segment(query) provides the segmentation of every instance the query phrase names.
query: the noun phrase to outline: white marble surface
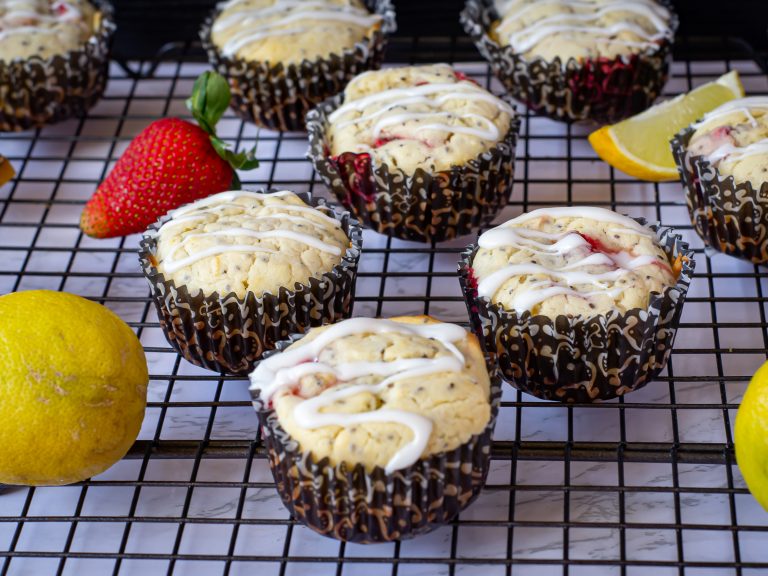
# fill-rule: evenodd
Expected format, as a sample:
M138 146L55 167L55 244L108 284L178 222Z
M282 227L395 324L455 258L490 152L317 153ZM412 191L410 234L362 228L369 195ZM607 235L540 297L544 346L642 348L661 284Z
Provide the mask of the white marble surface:
M398 576L452 574L488 576L507 573L504 559L514 559L514 576L550 576L565 574L559 562L568 557L570 576L663 576L681 573L677 561L692 562L685 575L732 576L738 571L718 563L742 562L763 564L741 574L768 574L768 515L751 499L735 466L598 462L494 461L486 492L460 518L468 523L444 528L413 541L379 546L340 545L298 526L292 529L287 562L280 568L289 529L283 524L257 524L289 518L273 489L267 463L255 459L244 495L243 520L236 539L230 575L373 575L394 573L386 561L399 556ZM0 246L18 246L20 250L0 250L0 292L37 288L62 289L87 296L142 297L148 293L134 257L138 238L97 241L78 235L79 203L45 203L48 199L85 201L96 185L77 179L100 179L111 147L104 137L121 136L111 155L116 158L154 114L183 114L183 99L201 65L183 65L182 80L172 83L176 65L161 65L158 79L135 82L116 76L108 87L111 99L100 102L85 122L71 121L43 130L30 152L32 133L0 137L0 154L9 156L23 180L0 190L0 198L38 202L11 202L0 223ZM758 303L696 301L706 297L755 297L759 292L752 265L720 255L697 261L697 272L736 273L735 277L694 280L670 367L677 381L657 381L625 398L623 435L618 408L574 407L569 430L569 409L506 390L504 399L526 401L524 408L503 408L495 435L498 440L593 442L673 442L676 429L679 442L724 443L736 411L728 410L728 425L722 409L690 408L688 404L737 404L746 386L745 380L766 358ZM63 575L111 575L116 560L87 556L92 553L116 554L126 538L120 576L167 574L170 561L153 556L172 553L180 528L172 520L182 516L188 489L167 483L192 480L193 460L148 460L135 510L131 513L135 487L114 485L36 489L30 500L26 488L0 494L0 550L7 550L19 526L14 520L28 504L27 517L47 517L49 521L24 523L15 550L40 553L68 550L83 555L66 560ZM170 401L158 438L200 440L212 420L211 439L253 439L257 426L244 381L189 380L210 374L169 354L153 309L144 320L145 302L111 302L107 304L129 322L150 322L139 336L150 351L150 403ZM210 576L224 573L224 561L196 558L228 554L241 488L226 484L244 481L244 460L201 460L186 516L212 522L185 524L174 574ZM356 315L424 313L423 295L430 296L429 313L448 321L467 321L455 277L456 253L436 254L432 269L448 275L434 278L428 295L426 278L388 276L383 289L388 301L376 306L382 279L363 275L358 282ZM519 202L526 190L529 204L567 201L566 139L538 139L534 136L565 134L562 124L534 117L528 127L528 183L522 184L524 161L520 160L514 200ZM311 166L302 160L306 145L300 134L280 140L261 140L262 166L243 180L259 185L312 178ZM648 185L616 173L615 196L617 201L662 202L659 213L664 224L681 226L694 248L702 245L690 227L679 184ZM585 139L588 129L576 126L572 143L572 199L600 203L611 201L610 169L596 158ZM418 246L394 240L390 247L406 249L389 257L388 272L427 271L430 255L407 251ZM14 558L6 567L8 576L55 574L58 558ZM361 273L381 272L384 261L385 238L366 232ZM141 476L141 460L120 461L96 481L135 481ZM139 438L150 441L157 435L161 406L150 407ZM725 72L723 63L694 63L696 85ZM721 348L747 351L721 354L723 386L717 381L717 356L696 351L713 347L716 335ZM675 64L668 93L687 89L683 64ZM700 329L689 324L711 321L714 312L717 321L752 324L736 328ZM230 116L221 123L221 136L235 138L242 124ZM749 91L768 92L765 76L751 76L745 82ZM657 219L654 206L631 206L624 211ZM178 403L213 401L219 389L220 408L182 406ZM461 68L482 78L487 67L469 64ZM256 130L245 125L242 145L252 144ZM464 237L444 246L459 249L472 239ZM126 520L140 515L157 521L135 521L128 531ZM628 564L624 573L617 564L623 548ZM450 556L472 560L451 568ZM123 126L108 115L127 113ZM347 560L340 570L333 560L341 553ZM519 213L520 205L506 209L503 218ZM297 160L273 165L274 155ZM755 71L753 64L736 62L736 68ZM19 276L30 246L34 246L23 275ZM168 377L180 361L170 392ZM745 531L725 529L735 520ZM66 519L79 512L80 519L76 526ZM36 227L43 219L47 225L36 238ZM759 288L766 294L768 281L761 277ZM78 126L82 137L69 148ZM108 281L105 272L126 274ZM30 227L6 226L9 222L29 223ZM696 376L714 377L701 382L689 380ZM131 89L137 97L125 108ZM74 275L61 277L67 267Z

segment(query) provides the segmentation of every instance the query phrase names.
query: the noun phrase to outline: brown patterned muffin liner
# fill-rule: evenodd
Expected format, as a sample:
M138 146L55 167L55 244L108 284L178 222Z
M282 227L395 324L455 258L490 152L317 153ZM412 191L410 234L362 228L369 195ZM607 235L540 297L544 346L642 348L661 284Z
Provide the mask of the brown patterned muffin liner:
M283 503L295 518L322 535L344 541L367 544L404 540L433 530L451 521L477 498L486 481L491 460L491 441L497 418L501 394L501 381L496 364L487 361L491 384L491 418L482 433L475 435L456 449L424 457L409 467L388 474L380 466L369 472L361 464L351 467L345 464L331 465L327 457L316 462L311 452L303 452L298 443L281 426L274 410L262 401L258 390L250 392L260 422L274 480ZM278 343L275 351L266 352L265 358L285 349L302 335L294 335L290 339Z
M695 130L689 126L671 140L672 150L685 191L687 204L693 226L706 245L726 254L748 260L756 264L768 264L768 181L763 182L758 190L749 182L736 182L733 176L722 177L717 168L702 156L690 156L687 152L688 144Z
M328 116L343 103L343 93L321 104L307 115L307 123L310 145L308 156L323 181L341 203L368 227L382 234L406 240L422 242L440 242L470 233L493 220L508 202L512 192L515 162L515 152L521 120L516 116L511 121L504 139L492 148L461 166L433 173L418 168L412 176L385 164L374 167L369 154L348 152L332 158L327 143Z
M282 131L304 131L306 113L329 97L342 92L351 79L362 72L380 68L384 55L387 37L397 29L393 0L365 0L366 7L373 13L380 14L383 18L380 28L350 49L326 58L318 58L312 61L306 59L299 64L272 64L261 61L251 61L223 56L212 42L212 27L221 9L217 8L206 20L199 33L210 62L218 72L228 79L232 95L232 107L238 116L263 128Z
M564 66L559 56L550 61L539 57L529 60L514 52L511 46L502 46L490 36L491 25L499 18L491 0L468 0L460 18L465 31L473 40L482 56L489 62L493 71L512 96L524 103L533 111L561 121L592 121L603 124L610 124L636 114L650 107L661 92L668 78L672 39L663 39L657 47L652 47L641 53L610 58L602 57L581 62L571 57ZM678 26L678 19L670 4L662 1L663 5L671 12L670 28L672 37Z
M663 370L671 353L682 310L695 265L693 250L670 228L650 225L671 262L680 262L681 268L676 284L661 293L651 293L648 309L634 309L624 313L613 311L608 314L588 318L560 316L554 319L541 315L533 316L528 310L522 314L504 309L477 295L477 282L473 274L472 262L478 249L476 245L470 246L462 253L458 268L460 282L469 313L472 329L486 348L486 352L497 359L504 378L519 390L544 399L566 402L591 402L611 399L643 387ZM647 225L644 218L634 218L642 225Z
M233 293L222 295L215 292L207 296L201 291L194 295L190 294L186 286L178 286L157 270L155 260L157 245L155 232L170 218L166 215L150 227L140 243L139 257L143 273L149 282L161 327L170 345L190 363L215 371L246 376L265 352L293 333L302 333L313 327L333 323L351 316L352 312L358 261L362 250L362 229L349 213L334 210L322 199L314 198L308 193L300 193L299 198L340 221L351 243L340 263L330 271L303 284L296 283L294 288L281 287L277 294L268 293L258 296L249 291L242 300Z
M9 62L0 58L0 132L19 131L40 127L74 117L82 117L100 98L105 90L108 78L110 48L115 27L112 4L103 0L90 0L101 13L101 19L98 30L82 48L44 59L36 55L26 59L16 59Z

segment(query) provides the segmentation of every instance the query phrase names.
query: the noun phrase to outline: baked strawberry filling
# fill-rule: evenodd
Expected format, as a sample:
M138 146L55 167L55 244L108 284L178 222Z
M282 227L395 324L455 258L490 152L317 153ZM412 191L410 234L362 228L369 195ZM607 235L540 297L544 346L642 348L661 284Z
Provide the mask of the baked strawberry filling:
M583 233L579 233L589 244L592 252L601 253L608 255L612 254L616 254L621 251L611 249L611 248L598 239ZM669 265L658 259L656 259L651 263L671 273L673 272ZM629 254L632 256L637 256L630 251Z

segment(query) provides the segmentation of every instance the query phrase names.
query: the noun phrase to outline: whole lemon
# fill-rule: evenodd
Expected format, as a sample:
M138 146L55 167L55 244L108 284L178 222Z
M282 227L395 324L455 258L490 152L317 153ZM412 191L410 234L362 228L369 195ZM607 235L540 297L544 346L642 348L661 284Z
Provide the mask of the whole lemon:
M147 365L143 350L135 334L119 317L103 306L71 294L42 290L11 293L0 298L0 365L3 371L0 392L0 483L30 485L59 485L77 482L102 472L124 456L137 436L144 416L148 379Z
M735 444L737 463L750 491L755 499L768 511L768 361L754 374L740 405L735 422Z

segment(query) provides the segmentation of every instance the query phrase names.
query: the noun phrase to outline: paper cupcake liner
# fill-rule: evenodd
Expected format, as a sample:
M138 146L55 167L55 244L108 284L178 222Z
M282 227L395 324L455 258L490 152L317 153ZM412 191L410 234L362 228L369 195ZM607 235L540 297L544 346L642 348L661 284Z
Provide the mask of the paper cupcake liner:
M313 61L305 60L299 64L283 65L260 61L251 61L223 56L212 42L211 31L214 22L220 11L218 7L206 21L200 31L202 43L211 63L219 73L228 79L232 95L232 107L238 116L263 128L282 131L304 131L306 113L328 97L342 92L351 79L362 72L379 68L383 60L387 36L396 30L395 7L391 0L366 0L365 4L370 11L383 16L381 27L352 48L326 58L318 58Z
M6 62L0 58L0 132L19 131L40 127L74 117L82 117L100 99L107 85L111 41L115 28L112 5L104 0L91 0L101 13L100 28L81 49L43 59L38 56Z
M368 154L344 153L336 157L330 157L327 142L328 116L343 103L343 93L321 104L307 115L307 123L310 145L308 156L323 181L341 203L368 227L382 234L402 239L423 242L440 242L470 233L491 221L509 201L513 186L515 151L520 125L518 116L512 119L504 139L488 151L469 161L465 165L433 173L418 168L413 175L408 175L398 168L392 169L386 164L374 167Z
M491 417L485 429L454 450L435 454L421 459L411 466L388 474L380 466L369 472L360 463L352 468L345 464L331 465L327 458L315 462L312 453L302 451L297 443L281 426L274 410L265 404L257 391L252 392L253 402L260 422L273 476L283 503L295 518L322 535L344 541L359 543L379 543L407 539L433 530L451 521L478 496L485 483L490 465L491 439L496 422L501 394L501 382L497 367L489 362L488 368L491 379ZM282 351L302 336L297 335L277 344L277 351ZM277 352L268 352L265 357Z
M340 264L318 278L311 278L307 284L296 284L293 290L283 286L276 294L266 293L258 297L250 291L243 300L234 294L220 295L216 292L207 296L201 291L194 295L190 294L186 286L178 286L157 270L154 261L157 247L154 232L169 219L167 215L150 227L140 243L139 258L143 272L149 283L162 329L170 345L190 363L215 371L247 376L264 353L293 333L302 333L313 327L333 323L351 316L358 263L362 248L362 229L348 212L336 212L329 207L323 199L312 198L310 193L297 194L307 203L338 219L351 242Z
M590 120L603 124L614 123L647 109L660 94L667 80L671 55L671 40L662 40L659 45L637 54L616 57L591 59L581 63L571 57L564 66L559 56L550 61L539 57L529 60L514 52L512 47L499 45L489 34L491 24L499 18L490 0L467 0L465 9L461 12L461 22L466 32L472 39L483 57L488 60L493 71L512 96L524 103L533 111L561 121L579 121ZM673 35L677 28L678 20L669 3L662 2L671 12L670 28Z
M693 226L706 245L726 254L745 259L757 264L768 264L768 181L762 183L757 191L750 182L736 183L733 176L723 177L716 168L702 156L688 156L687 147L695 130L689 127L679 133L671 141L672 150L686 195L686 200Z
M477 295L477 284L471 265L478 248L474 244L463 251L459 264L459 279L468 309L472 328L489 354L497 359L504 378L518 389L540 398L565 402L591 402L620 396L644 386L663 370L671 353L683 306L695 265L693 252L671 228L651 225L671 262L682 259L682 269L675 286L667 288L662 294L652 292L648 309L634 309L625 313L615 312L585 319L560 316L554 319L542 315L532 316L530 312L521 314L507 310ZM635 218L638 223L646 225L645 219Z

